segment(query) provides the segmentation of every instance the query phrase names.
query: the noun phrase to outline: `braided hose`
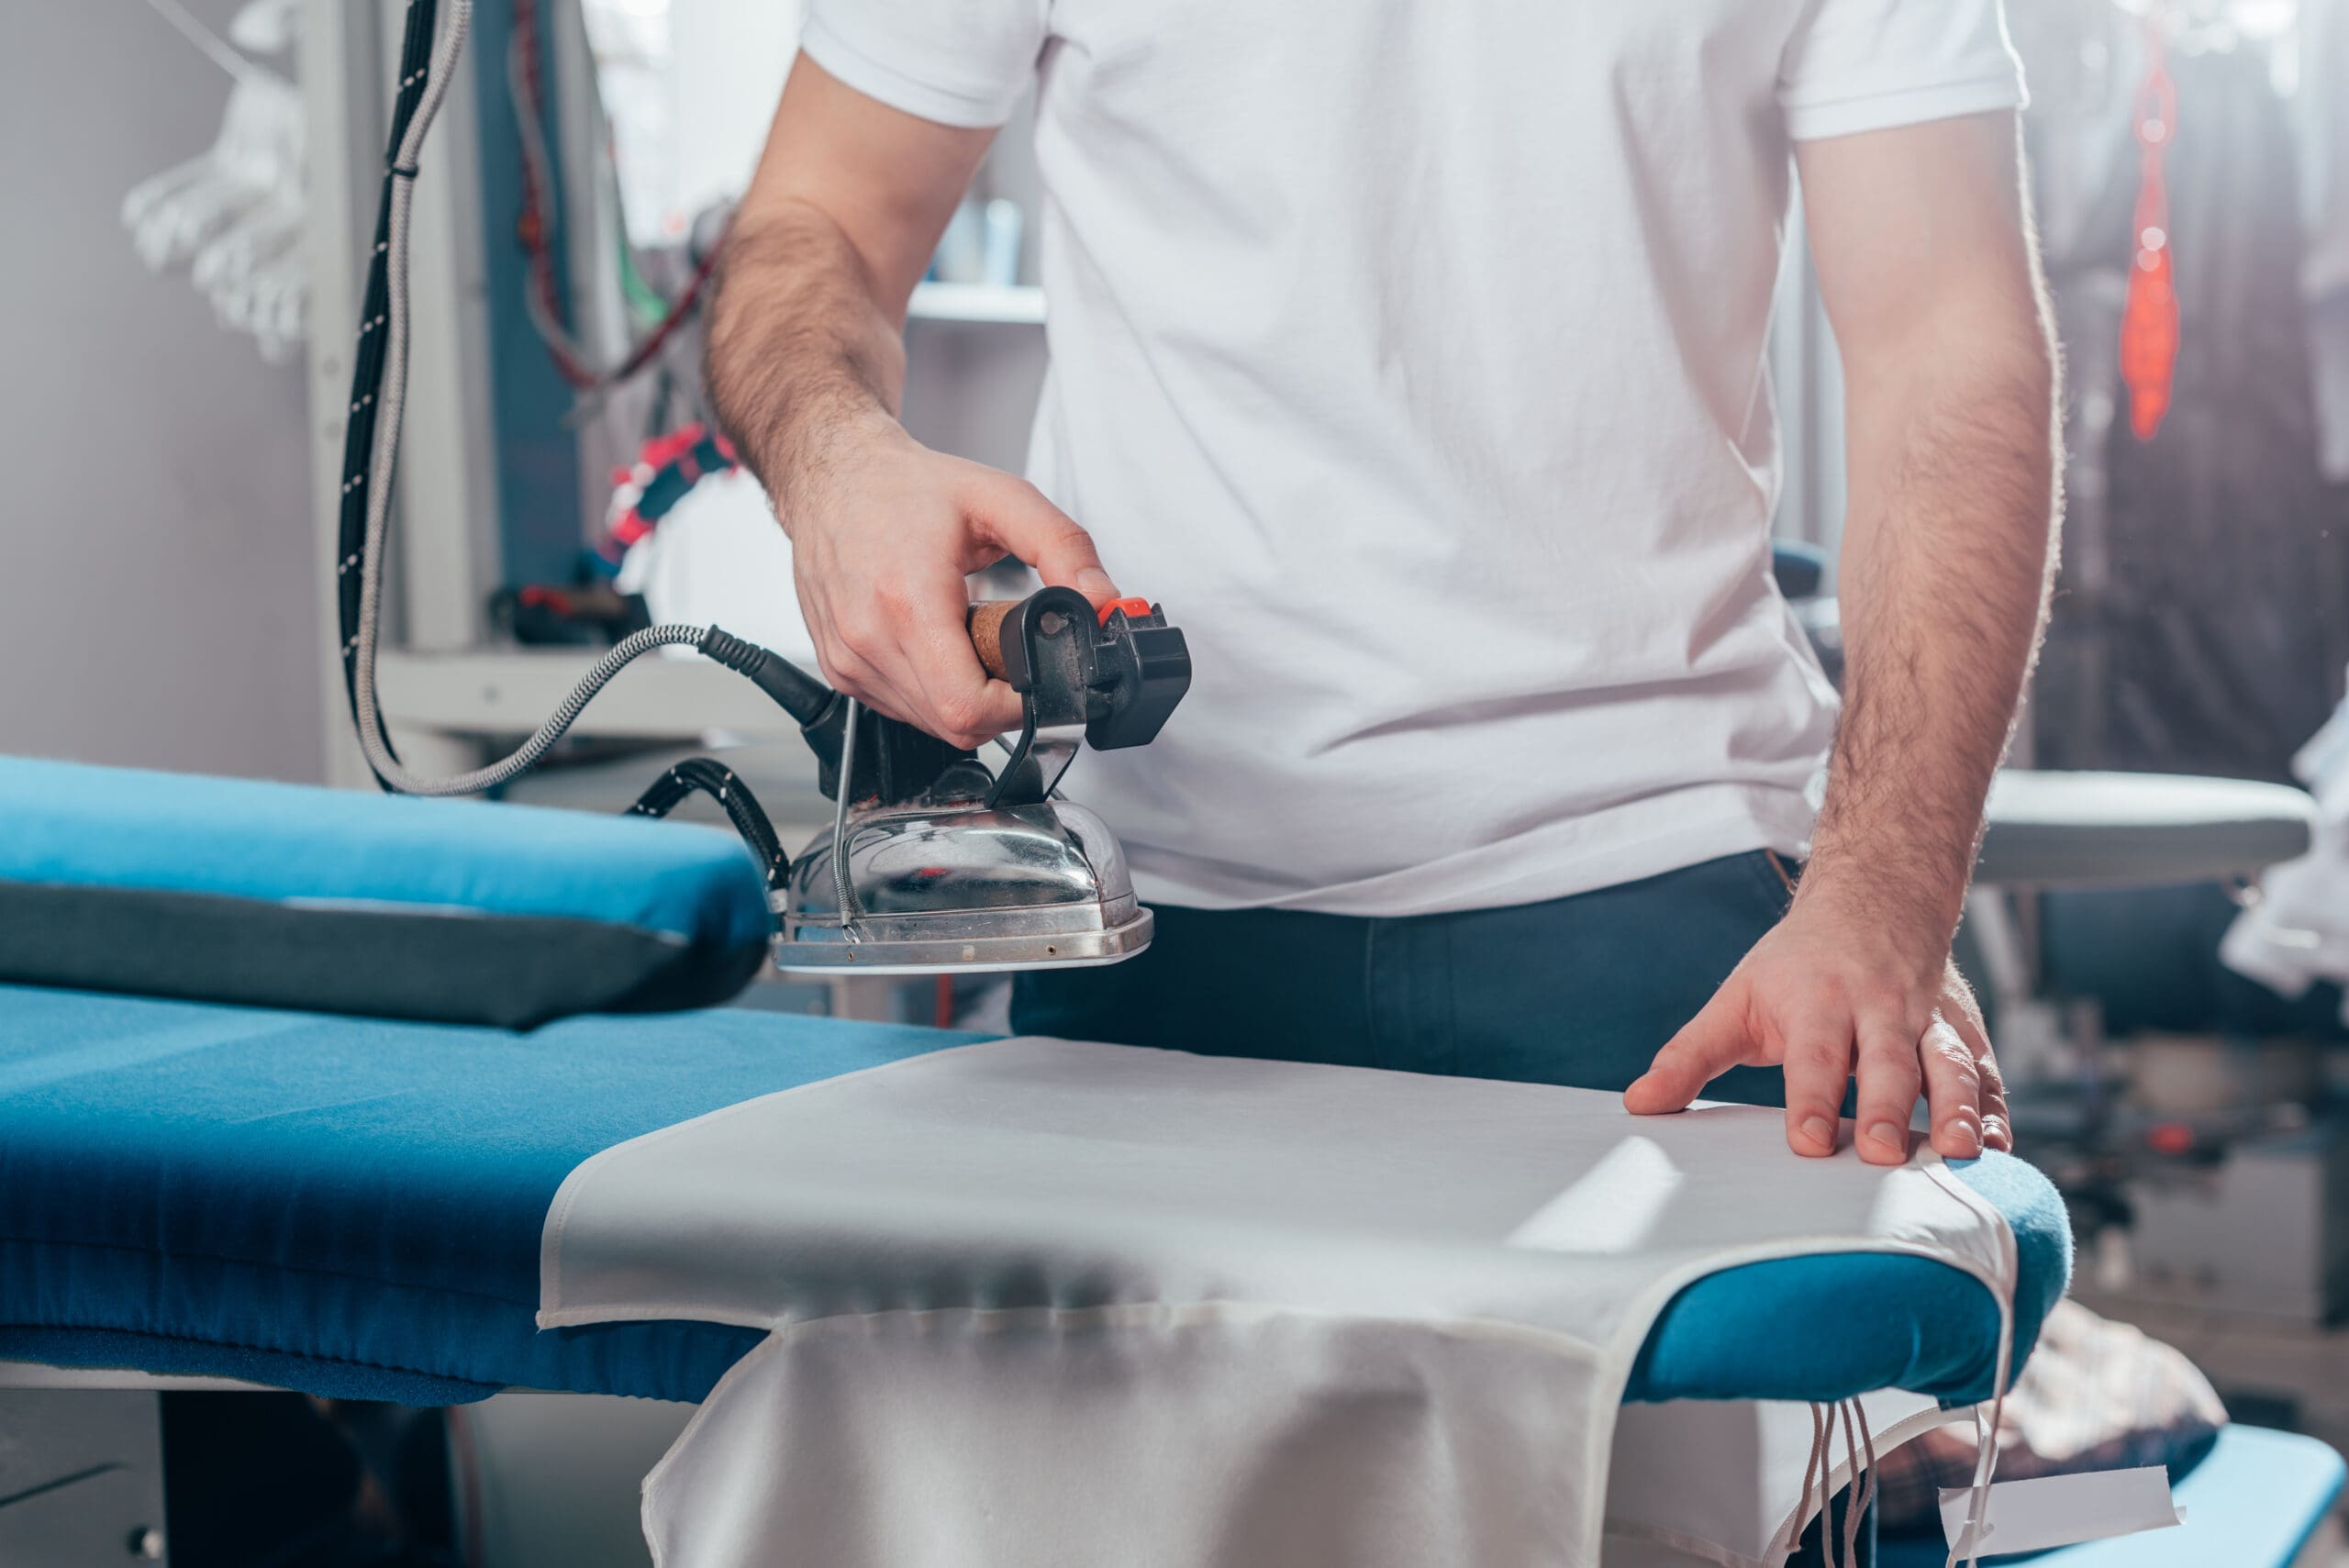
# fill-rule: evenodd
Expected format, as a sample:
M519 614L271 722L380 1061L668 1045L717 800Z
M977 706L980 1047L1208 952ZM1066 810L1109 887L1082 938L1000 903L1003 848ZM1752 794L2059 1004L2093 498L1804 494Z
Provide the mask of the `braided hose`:
M406 388L409 350L409 238L414 184L425 136L451 84L470 24L473 0L448 0L445 19L434 44L423 93L397 150L391 170L384 259L388 284L383 380L370 458L351 692L360 742L370 766L387 788L408 794L436 796L466 795L495 789L527 771L544 757L603 687L634 659L662 646L701 647L715 628L661 624L630 635L596 662L550 717L510 756L470 772L436 778L407 770L385 740L376 678L381 620L383 562Z

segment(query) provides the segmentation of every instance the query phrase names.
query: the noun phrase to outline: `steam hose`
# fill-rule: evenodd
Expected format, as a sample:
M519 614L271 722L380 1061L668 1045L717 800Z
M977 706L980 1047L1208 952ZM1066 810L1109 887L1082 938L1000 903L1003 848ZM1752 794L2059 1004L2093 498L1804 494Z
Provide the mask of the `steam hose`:
M597 694L629 662L659 647L689 646L751 677L803 723L812 722L834 694L775 655L712 627L656 625L629 636L598 660L543 724L510 755L480 768L443 778L419 774L404 766L391 744L381 710L376 668L380 639L383 564L406 389L410 343L409 239L414 190L423 142L452 81L471 20L472 0L446 0L447 14L435 37L436 0L411 0L395 106L386 180L358 348L346 441L339 603L348 690L362 749L377 779L387 790L445 797L483 793L505 784L541 761ZM355 596L347 580L357 573Z

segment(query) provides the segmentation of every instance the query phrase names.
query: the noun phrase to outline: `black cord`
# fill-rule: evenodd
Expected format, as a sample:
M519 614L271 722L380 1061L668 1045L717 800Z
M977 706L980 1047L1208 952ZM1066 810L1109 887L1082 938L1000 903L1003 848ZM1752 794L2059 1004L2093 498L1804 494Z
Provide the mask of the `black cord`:
M736 773L712 758L697 757L677 762L641 795L627 814L658 818L666 817L694 792L708 795L722 806L737 830L760 861L770 891L780 893L785 886L791 864L766 814Z
M385 154L385 170L365 284L345 428L337 564L338 624L347 696L357 722L356 650L372 462L379 398L384 373L384 338L389 307L388 240L392 193L396 179L415 174L397 166L399 150L426 89L436 28L438 0L409 0ZM379 722L387 752L390 739Z

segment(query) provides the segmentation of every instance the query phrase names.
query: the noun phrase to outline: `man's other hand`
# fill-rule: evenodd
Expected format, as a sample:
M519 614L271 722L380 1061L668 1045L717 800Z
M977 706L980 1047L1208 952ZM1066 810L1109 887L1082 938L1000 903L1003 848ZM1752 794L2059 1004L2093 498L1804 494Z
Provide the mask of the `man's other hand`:
M963 578L1008 554L1033 566L1047 584L1075 588L1099 606L1118 596L1086 532L1022 478L926 449L878 411L818 437L780 501L794 547L795 587L824 673L833 686L877 710L957 745L973 749L1021 724L1021 701L1008 684L986 678L964 629L969 594Z
M1972 1158L1987 1149L2010 1150L2011 1133L2002 1084L1974 994L1945 954L1903 938L1865 909L1842 908L1820 898L1798 898L1786 918L1756 944L1704 1008L1662 1049L1649 1071L1625 1092L1625 1105L1635 1115L1683 1110L1715 1076L1736 1065L1784 1065L1787 1143L1798 1154L1818 1157L1834 1153L1845 1087L1857 1067L1856 1150L1869 1162L1891 1166L1909 1159L1910 1114L1921 1089L1930 1108L1932 1146L1945 1158Z

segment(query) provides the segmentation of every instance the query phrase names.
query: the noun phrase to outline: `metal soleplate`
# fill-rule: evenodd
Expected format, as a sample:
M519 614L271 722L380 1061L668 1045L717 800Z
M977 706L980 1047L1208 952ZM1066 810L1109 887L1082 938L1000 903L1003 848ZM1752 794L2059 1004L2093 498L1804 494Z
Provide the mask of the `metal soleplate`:
M1141 952L1151 941L1154 922L1151 910L1141 908L1130 920L1107 929L1075 930L1058 933L935 940L775 940L773 945L774 968L788 973L912 975L944 973L996 973L1064 967L1100 967L1122 962Z

